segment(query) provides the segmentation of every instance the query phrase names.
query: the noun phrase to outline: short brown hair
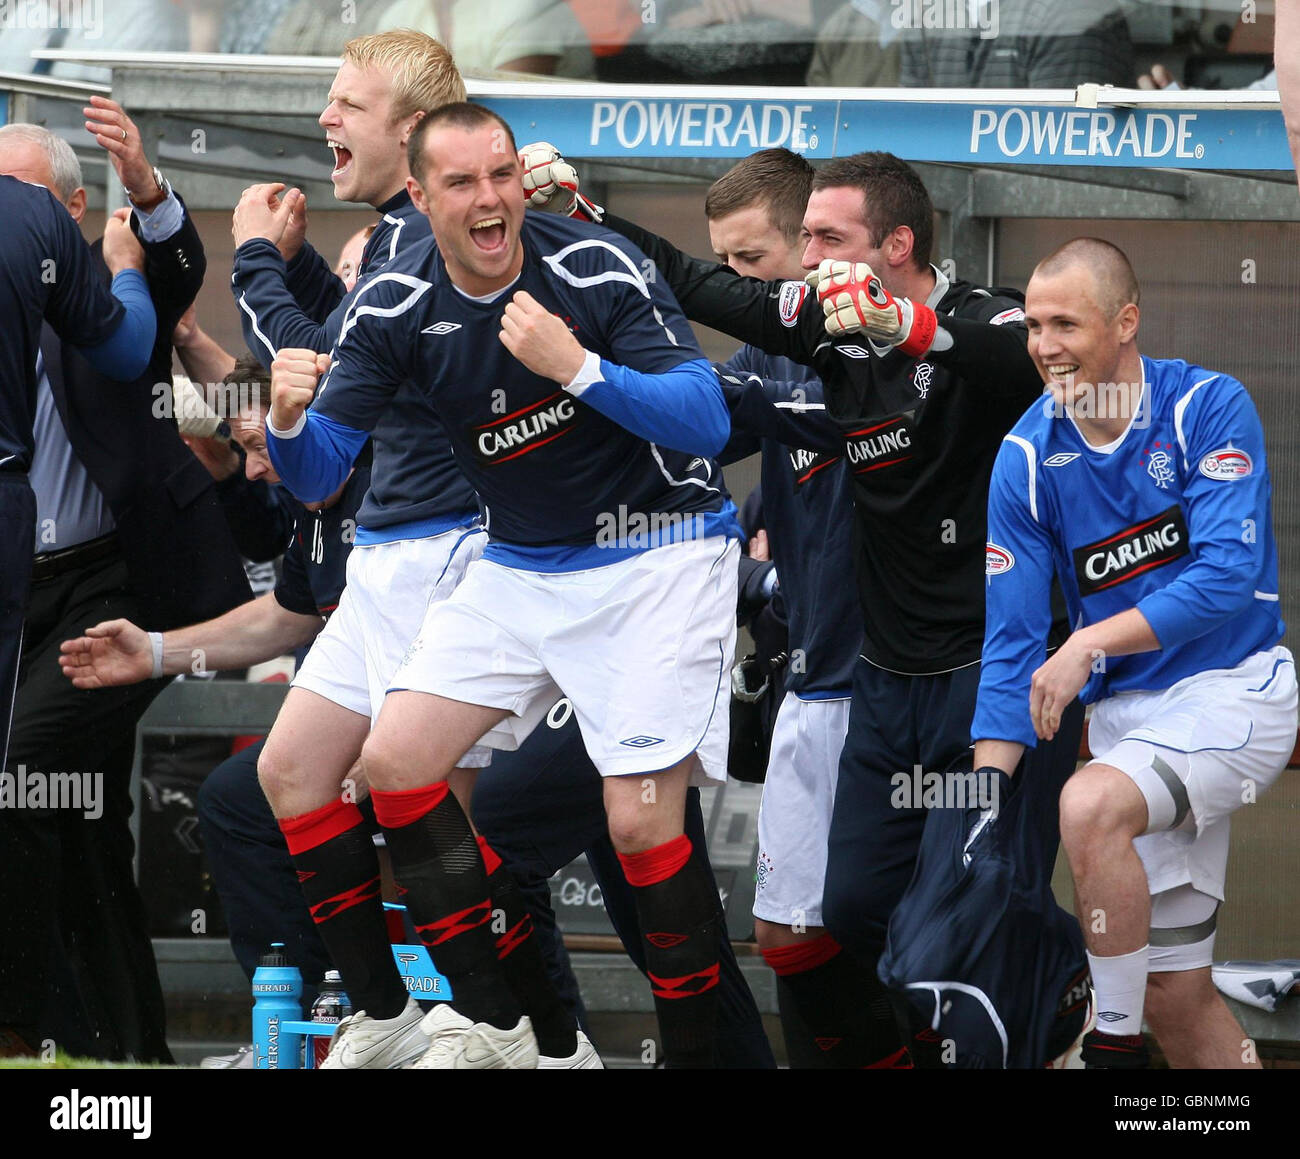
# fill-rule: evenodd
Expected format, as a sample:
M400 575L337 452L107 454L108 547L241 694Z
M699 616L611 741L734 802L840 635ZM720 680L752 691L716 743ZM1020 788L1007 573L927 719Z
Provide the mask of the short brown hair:
M412 29L395 29L352 39L345 44L341 54L342 60L360 69L385 69L391 73L392 122L399 121L415 113L466 99L465 85L450 51L436 39Z
M413 129L407 145L408 164L411 174L423 186L425 171L425 164L423 142L425 136L435 127L449 126L470 130L476 129L484 125L495 124L503 131L503 150L508 146L510 156L516 156L518 151L514 136L508 124L501 116L484 106L467 102L458 102L441 106L429 112Z
M809 195L813 186L813 167L800 155L784 148L772 148L755 152L742 160L711 185L705 200L705 213L708 220L715 220L758 204L765 206L772 225L792 244L798 240Z
M228 420L251 418L251 410L263 415L271 408L271 374L251 352L245 352L236 358L234 367L222 380L220 385L222 389L210 390L209 403L220 418Z
M871 232L871 244L876 248L899 226L908 226L914 237L912 258L917 269L924 270L930 261L933 244L933 204L921 178L911 166L888 152L872 151L833 160L815 172L813 190L844 187L856 188L863 194L863 219Z
M1048 276L1059 274L1075 266L1082 266L1093 274L1103 300L1096 302L1109 318L1114 318L1126 304L1139 304L1140 288L1130 261L1125 253L1111 242L1095 237L1079 237L1064 243L1037 264L1033 273Z

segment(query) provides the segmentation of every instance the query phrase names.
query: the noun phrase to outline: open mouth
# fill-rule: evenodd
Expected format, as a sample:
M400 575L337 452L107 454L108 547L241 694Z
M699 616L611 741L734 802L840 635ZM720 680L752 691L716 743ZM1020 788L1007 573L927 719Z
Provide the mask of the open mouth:
M504 249L506 238L506 232L504 220L500 217L492 217L479 222L472 226L470 232L475 245L482 251L489 253Z
M1061 383L1067 383L1073 380L1079 369L1079 364L1072 363L1068 364L1052 364L1045 367L1054 381Z
M352 164L353 156L350 150L333 139L327 139L327 146L333 151L335 160L335 167L331 175L331 179L336 179L343 175Z

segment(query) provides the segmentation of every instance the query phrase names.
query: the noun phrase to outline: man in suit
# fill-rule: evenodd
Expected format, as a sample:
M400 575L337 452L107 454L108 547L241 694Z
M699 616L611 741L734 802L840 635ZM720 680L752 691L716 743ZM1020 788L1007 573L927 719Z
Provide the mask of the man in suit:
M127 690L77 691L61 677L57 660L59 641L104 617L139 616L169 626L220 613L249 598L249 589L209 475L182 442L171 416L171 331L200 288L206 264L202 244L180 200L145 157L138 130L117 103L93 96L86 127L106 151L134 206L130 213L159 325L146 371L128 385L111 383L47 326L41 335L31 480L38 502L31 593L26 617L7 770L77 774L96 799L93 809L0 809L0 860L6 866L0 904L0 1026L13 1042L38 1048L48 1040L75 1054L167 1060L162 997L143 903L134 881L129 788L136 722L167 681L157 680ZM17 125L0 128L0 171L47 187L78 222L86 210L79 166L70 146L37 126Z

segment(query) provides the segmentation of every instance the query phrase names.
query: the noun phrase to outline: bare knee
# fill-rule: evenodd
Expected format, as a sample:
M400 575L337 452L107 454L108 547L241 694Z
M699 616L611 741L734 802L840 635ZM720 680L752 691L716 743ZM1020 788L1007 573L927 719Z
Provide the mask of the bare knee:
M337 786L323 784L318 770L314 770L302 759L301 755L276 744L273 735L268 741L258 759L257 774L262 790L277 816L292 816L325 803L335 795Z
M409 765L409 754L405 753L403 746L380 729L374 729L363 744L359 762L361 776L367 784L381 792L397 787L401 779L401 770Z
M1060 826L1062 840L1072 855L1096 844L1116 839L1129 840L1141 833L1145 825L1145 804L1137 787L1127 775L1112 767L1094 764L1086 767L1067 780L1060 797Z

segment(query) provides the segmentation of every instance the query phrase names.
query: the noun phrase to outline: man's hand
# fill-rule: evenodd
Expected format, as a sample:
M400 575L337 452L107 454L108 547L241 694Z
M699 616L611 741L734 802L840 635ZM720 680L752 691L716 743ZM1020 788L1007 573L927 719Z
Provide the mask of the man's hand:
M291 431L312 401L320 376L330 368L330 356L307 349L284 348L280 350L271 367L271 384L272 404L270 414L270 424L280 431Z
M934 312L924 304L918 305L905 298L896 299L888 292L868 264L825 259L805 279L816 291L825 315L825 330L832 338L861 331L877 341L898 347L903 353L916 357L929 351L938 324Z
M288 204L288 216L286 224L277 246L286 262L290 261L301 249L306 237L307 225L307 201L306 194L296 189L291 189L281 201Z
M120 619L100 623L87 630L84 636L63 642L60 647L59 664L64 675L76 688L89 690L137 683L150 677L153 670L153 656L152 647L147 633L129 621Z
M129 222L131 211L125 208L116 210L106 221L102 244L102 257L113 276L124 269L134 269L143 273L145 268L145 254L143 248L131 229Z
M597 223L602 221L604 210L579 193L579 178L574 166L564 158L552 144L543 141L524 146L518 154L523 174L523 187L529 207Z
M297 189L290 190L282 197L278 196L285 187L283 183L265 183L248 187L244 190L234 211L232 222L232 234L236 248L252 238L261 237L280 247L289 228L291 214L301 194ZM299 237L297 245L302 245Z
M94 135L97 143L106 151L119 179L138 208L146 211L155 207L165 199L166 191L158 186L153 174L153 169L145 153L141 134L119 103L103 96L91 95L89 107L83 107L86 130Z
M533 372L565 386L581 371L587 353L563 321L544 307L524 290L514 294L503 315L500 340L515 357Z
M1077 697L1091 676L1094 653L1077 641L1077 634L1072 636L1041 666L1034 672L1031 680L1030 703L1031 718L1037 735L1041 740L1051 740L1058 731L1063 713Z

